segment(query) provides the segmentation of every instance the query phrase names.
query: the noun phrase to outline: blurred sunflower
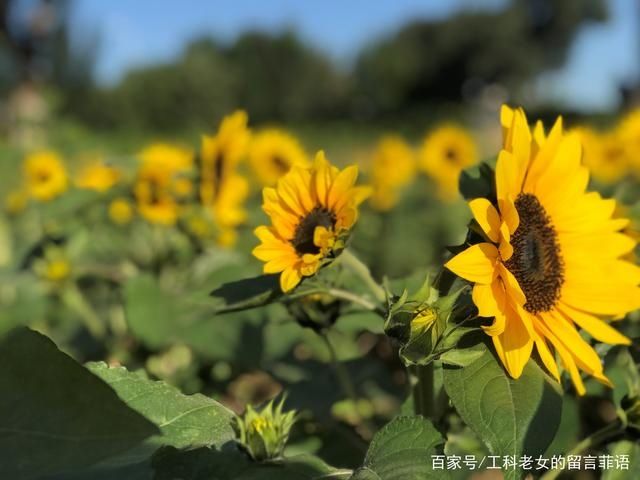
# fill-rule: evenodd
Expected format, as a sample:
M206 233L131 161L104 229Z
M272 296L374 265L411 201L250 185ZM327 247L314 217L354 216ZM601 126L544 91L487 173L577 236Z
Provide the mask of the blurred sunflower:
M451 259L445 266L459 276L475 283L472 296L481 317L495 317L492 325L483 327L492 340L499 357L512 377L518 378L531 355L534 344L544 365L555 378L560 379L556 361L547 342L552 344L580 395L586 392L578 368L607 385L611 385L606 377L598 354L581 336L577 327L581 327L598 341L614 344L629 344L630 340L597 316L617 317L640 307L640 268L620 258L634 249L636 242L618 231L627 226L628 220L611 218L617 202L602 199L598 193L586 191L589 175L588 169L581 165L581 147L577 134L564 134L560 117L546 137L539 121L532 133L523 110L503 107L501 115L505 144L498 157L495 175L497 201L495 205L485 198L473 199L469 205L488 241L471 246Z
M308 167L309 163L307 156L297 139L293 136L286 132L278 129L266 129L256 134L252 139L250 145L248 158L252 168L259 180L266 186L272 186L276 184L277 180L289 171L293 166Z
M400 136L389 135L382 138L377 145L374 152L371 165L371 176L372 194L369 201L372 207L380 211L388 211L397 204L401 189L412 181L416 169L415 156L411 148Z
M174 225L180 212L180 204L178 200L190 191L185 189L183 184L192 182L188 177L193 161L193 153L187 149L173 145L158 143L150 146L141 152L139 156L141 163L138 170L134 187L134 194L136 199L138 211L148 222L169 226Z
M633 169L633 173L637 176L640 176L640 109L636 109L625 116L621 121L617 129L617 131L622 141L627 147L629 154L630 165Z
M41 201L49 201L63 193L68 189L68 179L66 170L62 160L57 153L50 151L40 151L30 155L25 159L23 167L26 180L26 188L28 193L31 197Z
M629 168L629 160L628 149L619 134L615 131L611 132L601 133L587 127L580 127L575 130L581 141L583 149L583 162L589 169L594 179L605 184L612 184L617 182L623 178L627 173Z
M125 225L129 223L133 217L133 209L131 204L126 198L118 197L111 201L109 205L108 214L110 219L115 223L119 225Z
M448 201L454 200L458 195L458 182L461 171L466 168L477 163L478 159L477 147L470 133L464 128L454 125L443 125L428 134L423 143L420 153L420 168L437 183L437 195L442 199Z
M202 140L200 158L200 196L202 204L210 210L221 233L219 239L222 244L232 244L235 237L234 228L245 220L246 214L243 204L247 197L249 188L247 180L237 172L237 165L246 153L250 135L247 125L248 119L246 113L242 111L237 111L224 118L216 135L212 136L203 136Z
M75 182L76 186L81 189L93 190L99 192L103 192L107 191L117 183L121 178L121 172L115 167L106 163L99 159L83 166L78 173Z
M359 205L370 192L367 188L354 186L358 172L357 167L351 166L341 171L328 163L322 150L317 155L311 168L294 167L278 181L276 188L264 188L263 193L263 209L271 219L272 226L260 226L254 232L262 243L253 250L254 256L265 262L264 273L281 273L280 285L283 292L288 292L297 286L303 277L315 274L319 268L339 254L357 218Z

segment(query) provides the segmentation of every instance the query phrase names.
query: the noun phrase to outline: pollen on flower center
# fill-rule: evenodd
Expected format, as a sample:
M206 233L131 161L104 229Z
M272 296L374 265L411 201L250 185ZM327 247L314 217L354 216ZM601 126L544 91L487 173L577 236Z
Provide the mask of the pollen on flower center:
M328 228L334 227L336 220L336 214L325 207L315 206L306 216L302 217L295 230L294 236L291 242L295 248L297 253L301 255L306 254L316 254L320 252L320 248L314 242L314 235L316 227L320 226Z
M534 313L548 311L553 308L560 296L560 292L564 279L564 266L557 238L557 234L544 208L535 195L520 193L514 202L520 219L519 225L510 240L514 250L512 255L505 265L516 278L526 298L525 310Z

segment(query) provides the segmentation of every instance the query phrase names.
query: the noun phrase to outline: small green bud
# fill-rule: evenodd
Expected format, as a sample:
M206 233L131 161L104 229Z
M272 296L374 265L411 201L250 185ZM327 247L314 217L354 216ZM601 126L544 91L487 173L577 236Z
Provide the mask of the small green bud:
M282 409L284 401L284 396L276 406L272 400L259 411L249 405L242 416L236 416L236 429L238 436L238 441L255 461L267 461L281 457L289 437L290 431L296 420L297 412L293 410L283 413Z
M417 291L410 295L406 290L399 296L389 295L385 331L388 335L401 343L400 354L403 361L408 365L428 363L434 359L433 355L437 344L448 326L455 302L462 291L458 291L446 296L439 297L436 289L431 286L428 277Z

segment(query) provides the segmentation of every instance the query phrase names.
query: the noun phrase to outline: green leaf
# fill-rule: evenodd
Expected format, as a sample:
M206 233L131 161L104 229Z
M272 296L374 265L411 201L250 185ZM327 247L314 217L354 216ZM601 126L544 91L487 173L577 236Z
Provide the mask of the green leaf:
M259 276L226 283L211 292L211 296L220 300L220 306L215 310L219 313L238 311L250 309L266 305L273 302L283 295L279 283L279 275L259 275Z
M484 355L487 350L487 346L484 342L486 339L486 334L477 328L467 327L457 327L448 334L445 331L445 336L441 342L437 346L437 351L443 351L439 358L443 363L454 366L463 367L470 365Z
M459 179L459 190L462 196L467 200L481 197L490 198L495 194L495 185L494 181L495 175L493 170L488 164L483 162L478 165L469 168L461 172Z
M160 446L167 445L179 448L207 446L220 446L235 437L231 423L234 414L228 409L214 400L200 394L184 395L178 389L163 382L150 380L141 374L130 372L122 367L109 367L101 362L88 364L89 370L113 387L120 398L132 408L142 414L160 428L161 436L152 437L138 448L127 453L126 458L121 458L118 463L134 463L146 459Z
M153 466L155 470L155 480L172 480L178 478L193 480L296 480L318 480L330 474L332 479L346 479L351 472L346 471L341 474L318 458L311 455L301 455L285 458L278 462L260 463L255 462L233 445L227 445L223 451L204 448L188 451L181 451L174 448L164 448L155 455L153 461Z
M445 367L443 372L445 388L455 408L465 422L483 441L493 455L525 455L537 456L543 454L553 439L560 420L562 408L562 397L558 384L547 377L533 360L529 360L520 378L516 380L509 376L491 351L487 350L481 358L464 368ZM520 472L508 470L504 472L506 478L519 478Z
M609 450L611 455L619 457L626 454L628 462L628 469L617 468L605 470L602 476L602 480L623 480L640 478L640 445L639 443L627 440L623 440L610 445Z
M417 480L440 479L448 478L448 473L444 470L433 471L432 466L432 455L442 454L444 440L442 436L429 421L420 416L401 416L393 420L375 435L368 449L363 466L354 473L352 480Z
M135 337L151 349L157 350L169 347L177 343L184 343L206 358L218 361L223 360L251 368L263 361L265 329L261 328L273 311L277 310L278 319L286 318L282 305L272 305L259 310L229 313L218 316L214 314L210 305L202 305L202 300L207 300L206 296L193 298L163 290L155 278L147 274L130 279L125 286L125 310L127 322ZM294 325L296 331L301 330Z
M111 388L57 348L49 338L26 328L19 328L7 335L0 344L0 411L4 412L0 421L0 478L33 478L46 474L50 475L70 471L87 466L130 449L159 431L154 425L122 401Z

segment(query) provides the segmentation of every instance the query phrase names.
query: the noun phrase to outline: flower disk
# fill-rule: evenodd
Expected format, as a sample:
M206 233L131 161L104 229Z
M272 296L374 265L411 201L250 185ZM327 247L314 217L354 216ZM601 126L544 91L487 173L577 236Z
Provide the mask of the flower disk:
M616 318L640 307L640 268L622 259L635 248L636 241L619 231L627 225L628 220L612 218L616 205L614 200L604 200L598 193L586 191L589 175L587 168L581 164L581 146L578 133L564 134L560 118L546 136L540 123L531 131L523 111L503 107L501 118L505 143L496 164L496 204L485 198L474 199L469 204L475 219L483 231L487 241L473 245L450 260L446 266L459 276L473 282L473 299L481 317L494 317L493 324L482 327L492 339L498 355L512 377L519 378L535 346L544 365L555 378L560 378L551 344L580 394L586 392L579 370L583 371L610 386L597 353L580 335L578 327L583 329L599 342L629 345L631 341L598 316Z
M341 171L327 162L323 152L319 152L311 168L294 167L279 180L276 187L263 189L263 208L271 220L272 226L260 226L254 231L262 243L252 251L256 257L265 262L264 273L270 274L281 273L280 284L282 291L288 292L297 286L303 277L315 274L319 268L339 254L349 233L357 218L357 206L367 197L368 189L354 186L357 178L357 167L351 166Z

